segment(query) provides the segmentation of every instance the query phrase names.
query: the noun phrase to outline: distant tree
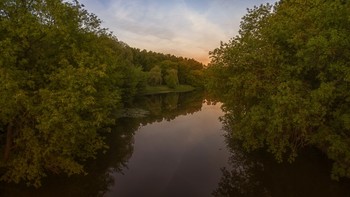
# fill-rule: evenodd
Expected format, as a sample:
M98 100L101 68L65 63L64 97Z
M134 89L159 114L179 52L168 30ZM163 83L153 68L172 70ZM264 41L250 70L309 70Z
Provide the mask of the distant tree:
M88 13L78 1L48 0L0 0L0 143L0 150L4 153L0 158L0 171L1 180L12 182L24 182L29 185L40 186L42 178L52 173L58 174L63 173L68 175L79 174L84 174L84 163L87 159L96 157L97 152L106 148L103 135L115 121L112 115L112 111L132 99L135 94L145 87L147 81L153 85L161 85L167 69L178 69L163 63L169 61L173 66L180 59L172 55L167 55L144 50L137 50L120 41L105 29L100 26L101 21L93 14ZM173 74L168 74L173 84L178 84L177 76Z
M173 69L168 69L167 72L166 77L165 75L164 80L167 86L171 88L177 88L175 87L179 85L178 75L177 74L177 70Z
M159 66L155 66L149 71L148 76L148 83L151 85L161 85L163 80L162 79L162 75L161 68Z
M173 55L159 53L155 53L155 52L137 49L132 49L133 57L133 64L142 67L142 71L148 72L157 64L160 68L164 79L167 74L167 69L174 69L178 71L178 79L180 84L187 84L195 86L203 86L203 79L196 79L197 77L203 75L199 72L204 73L204 65L201 63L193 59L189 59L181 57L177 57Z

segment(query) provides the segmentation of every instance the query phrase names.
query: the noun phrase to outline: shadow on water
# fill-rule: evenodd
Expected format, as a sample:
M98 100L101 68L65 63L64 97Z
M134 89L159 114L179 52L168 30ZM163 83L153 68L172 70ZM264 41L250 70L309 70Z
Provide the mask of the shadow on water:
M202 102L204 99L204 92L189 92L185 93L177 93L161 94L153 95L138 97L135 101L134 106L140 108L144 109L151 114L142 119L141 122L144 125L150 123L156 122L160 122L164 120L169 121L174 119L178 116L183 115L192 114L195 112L200 111L202 106Z
M227 133L226 138L227 146L231 154L229 161L230 167L221 169L222 176L217 188L213 193L213 196L222 197L277 197L281 196L286 197L309 197L313 196L322 197L345 197L350 196L350 183L349 179L337 181L331 181L330 174L332 163L324 154L317 149L310 147L302 149L294 162L290 163L286 161L282 163L278 163L274 157L269 153L262 149L247 153L243 148L243 144L235 140Z
M116 172L121 173L123 169L127 168L128 161L133 154L134 144L134 135L140 126L155 122L159 122L165 120L169 121L180 115L184 115L201 110L204 92L190 92L188 93L175 93L145 96L139 97L131 104L130 109L141 109L144 113L146 110L145 116L126 117L122 117L117 120L117 124L113 127L111 132L105 136L106 142L109 148L104 153L100 153L95 160L86 161L86 175L74 175L69 177L56 175L49 175L44 181L42 186L38 189L26 187L24 184L14 184L0 183L0 196L13 197L24 196L28 197L47 196L83 197L90 196L104 196L110 186L114 185L114 177L111 175Z
M176 93L138 97L129 107L132 112L124 110L128 115L118 119L116 126L112 128L112 132L105 136L109 149L104 153L100 153L95 160L87 161L86 170L89 174L77 176L65 177L54 175L48 176L40 189L28 188L24 185L6 184L0 184L0 196L9 197L26 196L30 197L45 196L62 196L69 197L105 196L117 183L113 174L119 173L123 174L134 152L134 140L136 131L142 126L157 122L170 121L181 115L186 115L201 111L205 97L207 102L211 102L203 92L194 92L190 93ZM337 182L330 179L331 162L320 152L312 148L308 148L301 152L293 163L278 163L270 154L260 150L248 153L243 150L242 143L231 138L228 131L225 137L229 158L227 166L221 169L221 179L219 168L217 168L219 181L214 183L214 191L206 196L263 197L307 197L315 196L320 197L345 197L350 196L350 183L348 179ZM208 156L212 145L204 143L192 152L189 157L212 158ZM188 174L193 173L185 170L183 174L175 175L182 178L173 186L173 196L176 195L177 187L189 180ZM195 163L190 164L186 163L183 165L194 165L186 169L198 169L202 167L202 171L208 172L207 166L213 168L214 164L206 163L199 164ZM192 184L188 192L192 192L204 186L200 184ZM133 118L129 116L142 111L142 115L137 115ZM223 141L221 146L226 146Z
M29 197L46 196L55 197L64 196L68 197L72 196L103 196L104 192L107 191L109 186L114 184L113 177L110 176L110 172L120 172L127 164L128 160L131 156L133 151L133 136L135 131L139 125L137 122L129 120L121 119L119 125L113 128L113 131L106 136L106 140L110 148L105 153L101 153L98 155L96 160L91 160L86 162L86 175L74 175L70 177L55 175L49 175L49 177L44 180L42 187L36 189L31 187L29 188L24 185L6 184L0 184L0 196L6 196L17 197L22 196Z

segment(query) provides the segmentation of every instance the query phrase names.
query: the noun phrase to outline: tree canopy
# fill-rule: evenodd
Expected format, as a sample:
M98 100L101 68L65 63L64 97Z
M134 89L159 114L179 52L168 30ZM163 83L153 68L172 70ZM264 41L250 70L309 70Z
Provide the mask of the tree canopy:
M223 95L225 104L224 108L228 113L223 120L235 139L243 140L245 148L250 150L266 146L280 161L286 157L291 161L297 154L297 150L308 145L316 146L325 152L330 159L334 160L333 177L345 176L350 177L350 93L349 89L350 75L350 40L348 36L350 32L350 5L348 1L336 0L317 0L313 1L283 0L273 6L268 4L248 9L248 13L242 18L239 34L226 43L222 43L220 47L211 52L212 61L207 73L209 80L207 86Z
M145 74L151 70L150 64L143 64L142 59L151 58L150 52L144 53L120 41L107 30L100 26L101 21L93 14L86 11L78 1L69 2L60 0L35 0L31 1L15 0L0 0L0 146L2 153L0 159L0 170L1 180L17 183L23 181L29 185L40 186L42 178L51 174L63 173L68 175L77 174L84 174L84 161L90 158L94 158L98 152L106 148L103 135L115 121L112 112L121 106L144 88L147 79ZM151 62L153 67L162 61L184 59L162 54L156 54L162 60L156 63Z
M179 84L190 85L197 87L204 87L204 82L203 84L205 66L201 63L195 60L181 57L177 57L173 55L160 53L132 48L133 58L133 64L136 65L142 69L148 77L148 85L154 86L159 85L167 85L171 88ZM169 83L169 76L174 76L171 78L174 83ZM160 68L161 75L159 75L159 70ZM169 72L173 73L169 75Z

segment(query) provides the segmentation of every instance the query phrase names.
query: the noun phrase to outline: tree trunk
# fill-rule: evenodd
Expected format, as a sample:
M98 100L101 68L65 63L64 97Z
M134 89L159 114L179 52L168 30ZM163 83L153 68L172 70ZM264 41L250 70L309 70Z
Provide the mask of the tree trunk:
M4 161L7 162L9 158L12 146L13 138L13 128L12 123L9 123L7 126L7 133L6 142L4 156Z

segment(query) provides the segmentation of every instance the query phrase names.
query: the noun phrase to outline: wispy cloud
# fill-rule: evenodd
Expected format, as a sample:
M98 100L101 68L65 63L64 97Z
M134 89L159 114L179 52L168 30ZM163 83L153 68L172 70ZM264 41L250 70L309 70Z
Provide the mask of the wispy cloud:
M219 46L219 41L227 41L237 33L239 25L240 18L244 15L246 8L268 2L274 2L277 0L182 0L168 0L170 1L157 0L80 0L80 2L86 5L86 9L94 13L104 21L103 26L109 28L121 40L133 47L166 53L171 53L177 55L196 59L205 63L209 62L208 52Z

